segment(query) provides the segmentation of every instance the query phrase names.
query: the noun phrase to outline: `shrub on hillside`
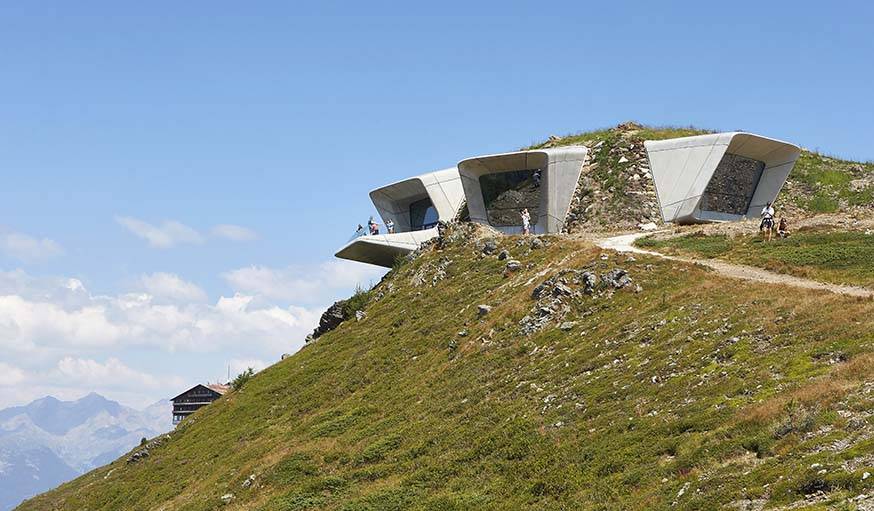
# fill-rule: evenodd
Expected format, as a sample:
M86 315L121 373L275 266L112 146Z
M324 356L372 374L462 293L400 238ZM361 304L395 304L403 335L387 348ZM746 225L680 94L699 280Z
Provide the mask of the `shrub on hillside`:
M254 375L254 370L251 366L244 371L237 375L231 383L233 390L237 391L241 389Z

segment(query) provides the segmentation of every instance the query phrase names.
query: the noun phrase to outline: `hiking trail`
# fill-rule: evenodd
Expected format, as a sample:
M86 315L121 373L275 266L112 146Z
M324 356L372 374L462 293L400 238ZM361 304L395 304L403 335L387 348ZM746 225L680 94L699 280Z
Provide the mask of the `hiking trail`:
M713 259L703 259L666 255L658 252L642 249L634 246L634 242L639 238L653 234L653 232L642 232L595 239L595 244L601 248L614 250L620 252L626 252L650 255L669 260L692 264L697 264L711 268L721 275L744 280L774 284L780 284L800 288L816 290L822 290L838 294L857 297L874 297L874 290L861 287L826 283L785 274L772 272L761 268Z

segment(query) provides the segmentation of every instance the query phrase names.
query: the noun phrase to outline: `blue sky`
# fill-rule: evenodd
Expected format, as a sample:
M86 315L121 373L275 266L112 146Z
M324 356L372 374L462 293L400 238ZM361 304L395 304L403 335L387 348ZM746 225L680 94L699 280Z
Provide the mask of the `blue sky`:
M23 402L47 392L70 398L95 390L134 405L170 395L177 387L224 374L227 364L268 363L297 348L325 305L381 274L365 265L332 261L332 253L372 211L366 191L400 178L453 165L465 156L516 149L549 136L608 126L625 121L751 131L853 159L874 160L874 101L871 96L874 8L867 2L835 2L826 8L794 2L736 2L592 3L556 1L403 5L399 3L183 2L25 2L0 4L0 368L0 406Z

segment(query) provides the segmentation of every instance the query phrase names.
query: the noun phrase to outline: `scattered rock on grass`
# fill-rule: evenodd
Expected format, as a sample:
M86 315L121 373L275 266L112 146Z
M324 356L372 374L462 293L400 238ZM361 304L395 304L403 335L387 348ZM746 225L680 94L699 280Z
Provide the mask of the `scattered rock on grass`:
M520 270L522 267L521 263L517 260L509 260L506 264L505 269L509 272L514 272Z

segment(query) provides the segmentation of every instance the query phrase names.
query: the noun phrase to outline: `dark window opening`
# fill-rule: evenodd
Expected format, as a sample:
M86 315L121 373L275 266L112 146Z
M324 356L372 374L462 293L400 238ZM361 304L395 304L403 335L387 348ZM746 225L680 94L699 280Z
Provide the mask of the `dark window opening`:
M517 226L522 224L521 209L528 209L532 227L537 222L540 199L540 180L541 170L528 170L512 171L482 175L479 179L489 223L494 226Z
M410 215L410 220L411 230L422 230L431 228L437 225L438 221L438 214L429 198L425 198L411 203L409 207Z
M702 196L701 210L738 215L746 215L765 166L764 162L737 155L726 153L718 165Z

